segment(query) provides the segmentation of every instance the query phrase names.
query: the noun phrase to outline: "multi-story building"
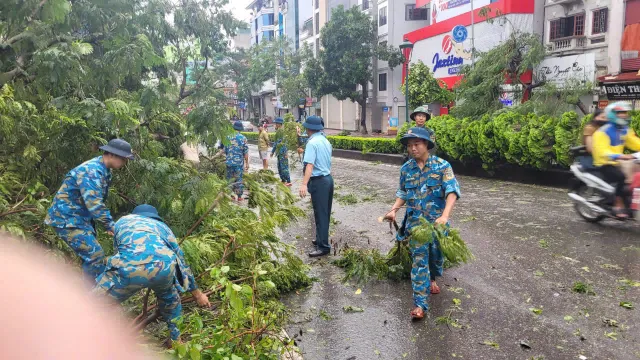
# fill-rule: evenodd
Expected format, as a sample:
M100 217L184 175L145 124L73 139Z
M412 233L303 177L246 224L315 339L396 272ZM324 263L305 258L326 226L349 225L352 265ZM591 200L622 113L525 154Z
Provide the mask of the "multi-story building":
M272 41L276 35L276 18L277 14L275 9L273 0L255 0L248 5L247 9L251 11L250 25L251 29L251 46L257 45L265 41ZM275 117L276 113L277 98L276 97L276 79L272 79L265 82L260 90L252 96L251 102L253 113L249 116L259 118L263 116Z
M429 9L417 7L415 1L407 0L380 0L376 7L372 0L359 0L358 4L364 12L369 13L377 24L379 41L396 48L404 41L405 34L427 26L431 23ZM370 87L377 86L372 93L377 93L377 98L375 102L370 102L368 118L371 120L369 128L375 131L379 130L386 131L389 118L398 118L402 124L405 120L406 114L405 98L401 90L401 86L403 82L403 73L402 66L391 69L385 61L379 61L374 72L375 81ZM374 8L378 10L373 14Z
M620 100L630 101L636 110L640 110L640 0L611 0L605 20L604 30L607 34L606 39L608 43L608 69L607 74L598 78L598 82L601 91L598 105L604 108L609 102Z
M410 54L411 62L422 61L433 70L434 77L438 79L450 89L462 79L459 73L462 64L473 64L472 47L479 51L488 51L510 36L515 29L526 32L538 34L542 37L544 26L545 0L482 0L451 2L447 0L416 0L415 8L428 9L431 18L429 25L409 33L404 36L415 45ZM488 6L494 17L499 11L508 22L492 22L480 15L481 9ZM428 104L435 115L448 113L449 104ZM523 77L524 81L532 81L532 74ZM404 121L404 116L400 114L400 123ZM560 3L566 0L555 0Z

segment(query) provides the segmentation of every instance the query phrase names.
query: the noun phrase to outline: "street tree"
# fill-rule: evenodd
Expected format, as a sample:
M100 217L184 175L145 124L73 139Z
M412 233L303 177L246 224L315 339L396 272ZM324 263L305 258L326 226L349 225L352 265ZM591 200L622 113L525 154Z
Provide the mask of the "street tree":
M380 60L388 62L390 69L402 64L404 59L400 51L383 43L378 43L377 23L357 7L346 10L342 5L332 10L331 19L324 27L321 32L321 48L317 57L309 60L305 70L305 75L314 96L334 95L339 101L348 99L361 105L361 131L367 134L366 118L367 99L369 95L369 83L373 81L372 58L376 57Z
M409 92L409 103L410 109L414 109L422 105L433 103L439 103L444 105L448 104L454 100L454 94L446 88L446 84L442 83L434 77L431 69L420 60L416 63L411 64L408 78ZM406 88L403 84L401 90L406 96Z

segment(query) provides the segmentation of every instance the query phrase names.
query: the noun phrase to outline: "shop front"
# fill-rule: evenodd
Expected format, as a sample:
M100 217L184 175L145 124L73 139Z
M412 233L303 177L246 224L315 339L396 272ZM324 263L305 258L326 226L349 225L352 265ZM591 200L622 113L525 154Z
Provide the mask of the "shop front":
M410 58L412 63L423 61L433 72L435 78L439 79L442 86L452 89L462 78L459 73L463 65L469 65L473 64L472 49L482 52L490 50L509 37L514 29L527 32L539 32L543 31L534 26L535 0L476 0L472 2L467 0L435 0L430 2L432 18L431 25L415 31L405 34L405 38L414 44ZM486 17L480 16L480 12L483 7L489 8L493 17L498 13L503 14L508 21L509 25L504 27L500 21L488 22ZM441 104L440 113L448 113L449 104Z

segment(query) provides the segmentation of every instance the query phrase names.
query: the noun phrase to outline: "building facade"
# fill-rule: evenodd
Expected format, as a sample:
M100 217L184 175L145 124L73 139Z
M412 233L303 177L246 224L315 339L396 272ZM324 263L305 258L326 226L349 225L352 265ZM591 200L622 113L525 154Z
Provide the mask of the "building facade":
M416 7L416 1L403 0L378 1L376 12L374 15L372 0L359 0L359 5L364 11L369 13L376 22L378 29L379 42L399 49L400 44L404 41L405 34L412 32L430 25L430 11L426 8ZM385 61L379 61L374 74L376 82L370 86L376 86L377 101L371 104L368 118L371 119L370 129L386 132L391 118L397 118L400 124L405 123L406 111L405 97L402 92L403 76L402 66L391 69Z
M608 24L606 29L608 45L608 69L607 74L598 78L600 89L598 105L602 107L613 101L629 101L636 110L640 110L640 0L612 0L608 10Z
M411 63L421 60L433 71L435 77L451 89L463 78L458 74L462 65L473 64L472 47L481 52L492 49L506 39L516 30L539 34L542 39L544 31L545 0L479 0L458 2L453 7L448 0L435 0L428 2L417 0L415 5L420 8L428 9L431 17L429 25L405 35L408 40L413 43L414 47L410 54ZM480 15L481 9L487 7L491 10L490 14L502 13L507 22L489 21ZM435 115L448 113L448 104L428 104ZM528 81L532 81L529 73Z
M248 5L247 10L250 10L251 45L254 46L260 44L265 41L272 41L276 36L276 17L278 14L273 0L256 0ZM248 116L251 118L261 118L265 116L273 118L276 114L275 102L276 96L276 81L273 79L265 82L258 92L253 94L250 100L253 113Z

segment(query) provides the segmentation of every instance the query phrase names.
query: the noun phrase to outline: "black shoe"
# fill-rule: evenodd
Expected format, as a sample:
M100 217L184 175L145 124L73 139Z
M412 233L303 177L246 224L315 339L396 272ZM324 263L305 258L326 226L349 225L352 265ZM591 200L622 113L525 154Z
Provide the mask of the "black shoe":
M312 241L312 245L317 246L317 242L316 241Z
M320 257L324 256L329 255L330 251L326 251L316 250L308 254L310 258Z

